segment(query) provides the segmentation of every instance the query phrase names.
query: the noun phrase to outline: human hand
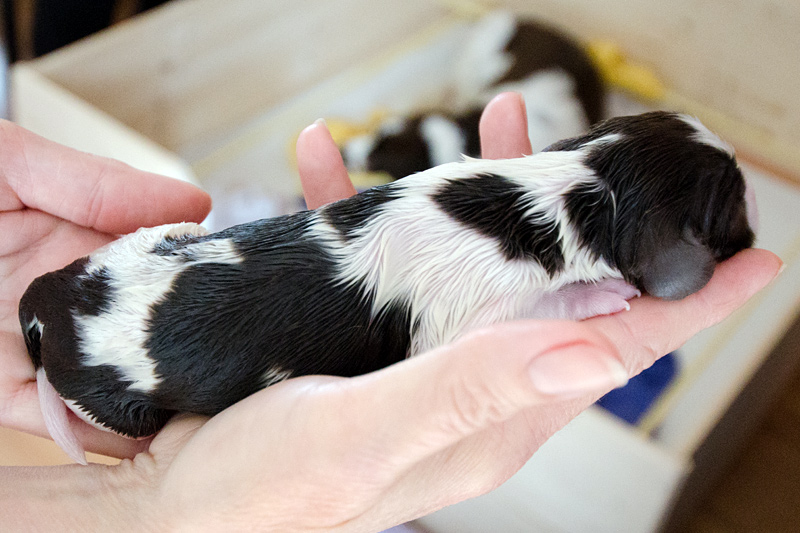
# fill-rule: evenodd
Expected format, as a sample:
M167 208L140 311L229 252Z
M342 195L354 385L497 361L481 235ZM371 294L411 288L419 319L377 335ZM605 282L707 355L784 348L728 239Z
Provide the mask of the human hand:
M0 425L49 438L40 410L34 371L25 347L17 316L19 300L30 282L41 274L58 269L104 245L120 234L129 233L141 227L184 221L201 221L210 210L210 199L207 194L190 185L136 170L116 161L79 152L46 140L8 121L0 121L0 230L4 236L0 249L0 419ZM301 142L299 162L304 185L311 188L307 195L311 207L355 193L336 147L326 143L329 138L306 134ZM73 431L87 450L116 457L131 457L148 447L149 440L133 441L94 428L70 415ZM514 132L520 127L512 112L510 119L495 120L507 131ZM487 113L490 118L509 114L501 107ZM522 145L516 155L525 152L526 135L520 134Z
M184 221L202 221L210 209L210 197L192 185L141 171L115 161L79 152L46 140L8 121L0 121L0 233L3 237L0 243L0 425L43 436L48 436L39 406L34 370L26 350L18 319L18 304L26 288L35 277L59 268L113 240L116 235L131 232L140 227ZM118 456L132 456L149 443L134 441L92 428L75 417L73 425L80 439L92 451Z
M367 375L351 378L311 376L288 380L256 393L209 420L198 416L180 416L166 426L144 454L118 468L115 475L140 480L140 497L153 504L150 517L162 526L169 524L189 529L225 529L377 531L493 489L517 471L548 438L599 397L653 363L658 357L675 349L700 330L721 321L778 274L781 261L764 250L746 250L720 265L706 288L682 300L667 302L646 296L632 301L629 312L582 321L527 321L502 324L467 335L456 342ZM315 207L353 192L337 151L322 123L305 130L298 141L298 161L310 207ZM485 156L514 157L528 152L521 101L517 95L504 95L490 104L482 122Z

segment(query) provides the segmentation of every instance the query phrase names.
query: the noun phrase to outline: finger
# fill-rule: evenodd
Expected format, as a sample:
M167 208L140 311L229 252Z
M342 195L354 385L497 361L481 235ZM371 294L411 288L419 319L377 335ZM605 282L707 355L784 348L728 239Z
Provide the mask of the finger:
M148 451L152 454L156 455L162 460L168 463L172 457L176 455L201 427L208 422L209 417L187 413L181 413L174 416L155 437L151 440Z
M486 107L482 115L479 126L482 153L482 157L488 159L501 159L521 157L532 153L531 145L528 134L527 117L524 100L520 93L506 92L495 97Z
M314 209L322 205L354 195L356 191L351 182L339 150L332 138L324 122L320 120L301 132L296 147L299 174L308 209Z
M466 336L457 342L380 371L353 380L353 397L348 399L349 408L360 413L357 420L350 420L340 428L358 441L369 443L374 449L365 451L392 461L399 471L493 425L509 420L524 409L593 393L603 393L625 383L627 375L620 363L614 346L594 329L579 323L564 321L510 322Z
M783 263L777 256L765 250L747 249L717 266L713 277L705 287L696 293L678 301L665 301L650 297L643 297L631 302L631 311L590 319L584 322L596 327L610 338L626 356L624 361L631 372L635 374L648 367L658 358L680 347L696 333L721 321L774 279L780 271Z
M18 209L25 206L49 213L82 226L113 234L128 233L140 227L185 221L201 222L210 211L211 201L207 193L188 183L135 169L118 161L77 151L48 140L7 121L0 121L0 178L15 194L19 204L14 207L6 197L2 206L3 210Z

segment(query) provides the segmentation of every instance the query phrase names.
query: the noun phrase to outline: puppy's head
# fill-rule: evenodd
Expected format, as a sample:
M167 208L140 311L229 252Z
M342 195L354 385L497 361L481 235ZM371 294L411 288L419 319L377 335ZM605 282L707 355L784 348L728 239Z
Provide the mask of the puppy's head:
M567 196L566 209L584 244L621 271L628 281L655 296L666 299L680 299L702 288L709 280L717 263L752 245L755 207L731 148L692 117L673 113L655 112L631 117L619 117L600 123L584 136L562 141L548 147L545 151L582 151L584 164L592 170L597 180L576 185Z

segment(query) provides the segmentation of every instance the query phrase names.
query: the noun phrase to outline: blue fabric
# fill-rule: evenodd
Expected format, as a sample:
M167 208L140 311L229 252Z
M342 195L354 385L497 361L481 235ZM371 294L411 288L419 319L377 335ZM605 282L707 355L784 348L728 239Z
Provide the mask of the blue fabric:
M598 400L597 404L613 414L631 424L636 424L675 377L678 371L677 359L674 354L670 353L656 361L652 366L630 380L626 386L612 391Z

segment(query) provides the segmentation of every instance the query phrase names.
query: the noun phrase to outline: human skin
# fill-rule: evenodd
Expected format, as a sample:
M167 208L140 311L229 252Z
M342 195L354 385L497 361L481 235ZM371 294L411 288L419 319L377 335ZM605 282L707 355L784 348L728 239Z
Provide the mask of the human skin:
M769 251L749 249L720 264L706 288L680 301L667 302L646 296L632 301L630 311L583 321L522 321L502 324L466 335L458 341L370 374L353 378L314 376L291 379L254 394L212 418L179 414L153 440L131 441L81 425L78 434L87 449L125 458L118 466L0 468L0 520L11 529L146 530L377 531L493 489L514 474L549 437L597 399L684 342L695 333L724 319L777 275L783 263ZM54 269L139 226L204 218L210 200L198 190L60 147L5 122L0 131L0 231L13 237L0 243L0 263L2 303L0 349L0 424L45 436L36 395L33 368L24 349L15 308L28 282L45 271ZM302 132L297 145L299 172L310 208L355 193L324 123L317 123ZM517 157L531 152L520 95L505 93L489 104L480 125L485 158Z

